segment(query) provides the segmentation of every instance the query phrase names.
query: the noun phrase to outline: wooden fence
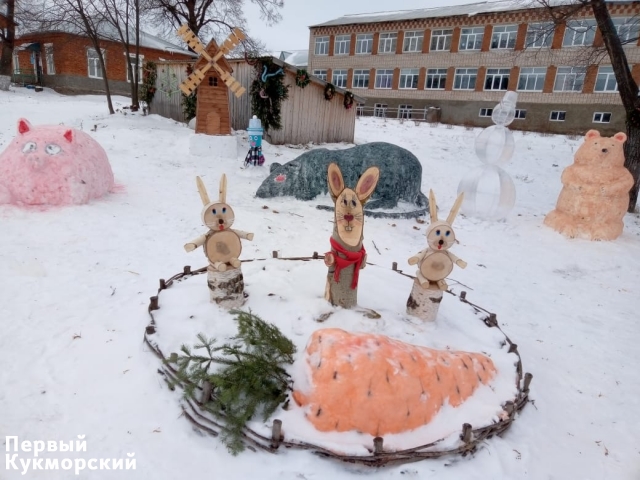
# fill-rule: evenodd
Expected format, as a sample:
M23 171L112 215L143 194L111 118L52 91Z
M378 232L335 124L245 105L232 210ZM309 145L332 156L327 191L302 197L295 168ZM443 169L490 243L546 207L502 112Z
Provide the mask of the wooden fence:
M186 122L182 104L182 93L179 88L180 83L187 78L187 66L193 64L193 62L177 61L158 61L157 66L156 91L152 102L150 106L150 113L152 113L181 122Z

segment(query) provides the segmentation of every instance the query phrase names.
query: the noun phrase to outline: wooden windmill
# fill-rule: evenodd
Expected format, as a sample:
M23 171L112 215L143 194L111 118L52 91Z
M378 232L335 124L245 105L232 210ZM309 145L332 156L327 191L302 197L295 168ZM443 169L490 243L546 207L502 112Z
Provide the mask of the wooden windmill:
M198 94L196 110L196 133L203 133L211 135L227 135L231 134L228 89L238 97L242 96L246 90L231 74L233 70L224 56L237 46L247 36L237 27L219 47L214 39L205 47L187 25L183 25L177 33L189 46L192 50L200 55L194 67L193 71L180 86L180 90L188 96L198 89Z

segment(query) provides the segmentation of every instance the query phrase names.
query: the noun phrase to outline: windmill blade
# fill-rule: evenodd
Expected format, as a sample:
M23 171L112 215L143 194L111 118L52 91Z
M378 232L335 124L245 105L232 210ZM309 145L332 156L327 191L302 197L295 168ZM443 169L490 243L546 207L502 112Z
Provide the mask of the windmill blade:
M180 37L187 43L192 50L202 56L211 63L212 59L207 52L206 48L188 26L185 24L180 27L177 32Z
M220 45L219 50L213 58L212 61L216 62L218 60L224 55L228 54L232 50L243 40L246 39L246 35L239 29L235 28L225 41Z
M182 92L187 96L191 95L197 88L198 86L203 80L207 71L211 68L212 64L208 63L201 68L195 70L181 83L179 87Z
M234 94L238 98L242 96L246 92L246 88L242 86L240 82L239 82L231 75L220 67L218 64L214 63L213 66L219 75L222 80L227 86Z

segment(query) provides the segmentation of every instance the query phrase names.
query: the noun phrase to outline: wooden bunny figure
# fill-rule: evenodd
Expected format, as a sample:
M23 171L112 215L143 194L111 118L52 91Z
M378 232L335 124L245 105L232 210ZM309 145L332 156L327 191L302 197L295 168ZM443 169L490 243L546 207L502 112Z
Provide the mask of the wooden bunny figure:
M366 261L366 252L363 245L363 236L364 214L363 204L370 198L378 182L380 173L378 167L370 167L362 175L358 181L355 190L345 187L342 174L337 164L331 163L328 168L328 185L330 194L335 205L335 212L333 233L330 239L331 251L325 254L325 264L329 267L325 292L325 297L332 305L347 308L354 307L357 303L357 289L359 270L365 267Z
M205 187L200 177L196 177L198 191L204 206L201 215L203 222L210 229L207 233L184 245L185 251L190 252L202 246L210 264L207 269L211 302L230 308L238 308L244 303L246 296L244 292L244 284L239 257L242 250L241 239L252 240L255 234L231 229L235 219L233 210L226 202L227 180L223 173L220 181L219 200L215 202L211 202Z
M443 292L449 287L444 279L452 272L454 264L464 269L468 264L448 250L455 244L455 233L452 224L463 202L463 193L458 196L446 221L439 220L437 214L437 206L435 196L431 189L429 197L430 216L431 222L426 233L428 248L422 251L407 260L410 265L419 265L412 291L407 302L407 313L429 321L435 320Z

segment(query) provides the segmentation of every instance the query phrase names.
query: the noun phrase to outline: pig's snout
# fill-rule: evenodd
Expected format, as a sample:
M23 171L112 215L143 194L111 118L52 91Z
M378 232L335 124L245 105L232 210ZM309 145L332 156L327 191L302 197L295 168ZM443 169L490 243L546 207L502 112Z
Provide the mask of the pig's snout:
M40 170L46 166L46 159L38 155L33 155L28 158L28 162L29 161L32 168L36 170Z

